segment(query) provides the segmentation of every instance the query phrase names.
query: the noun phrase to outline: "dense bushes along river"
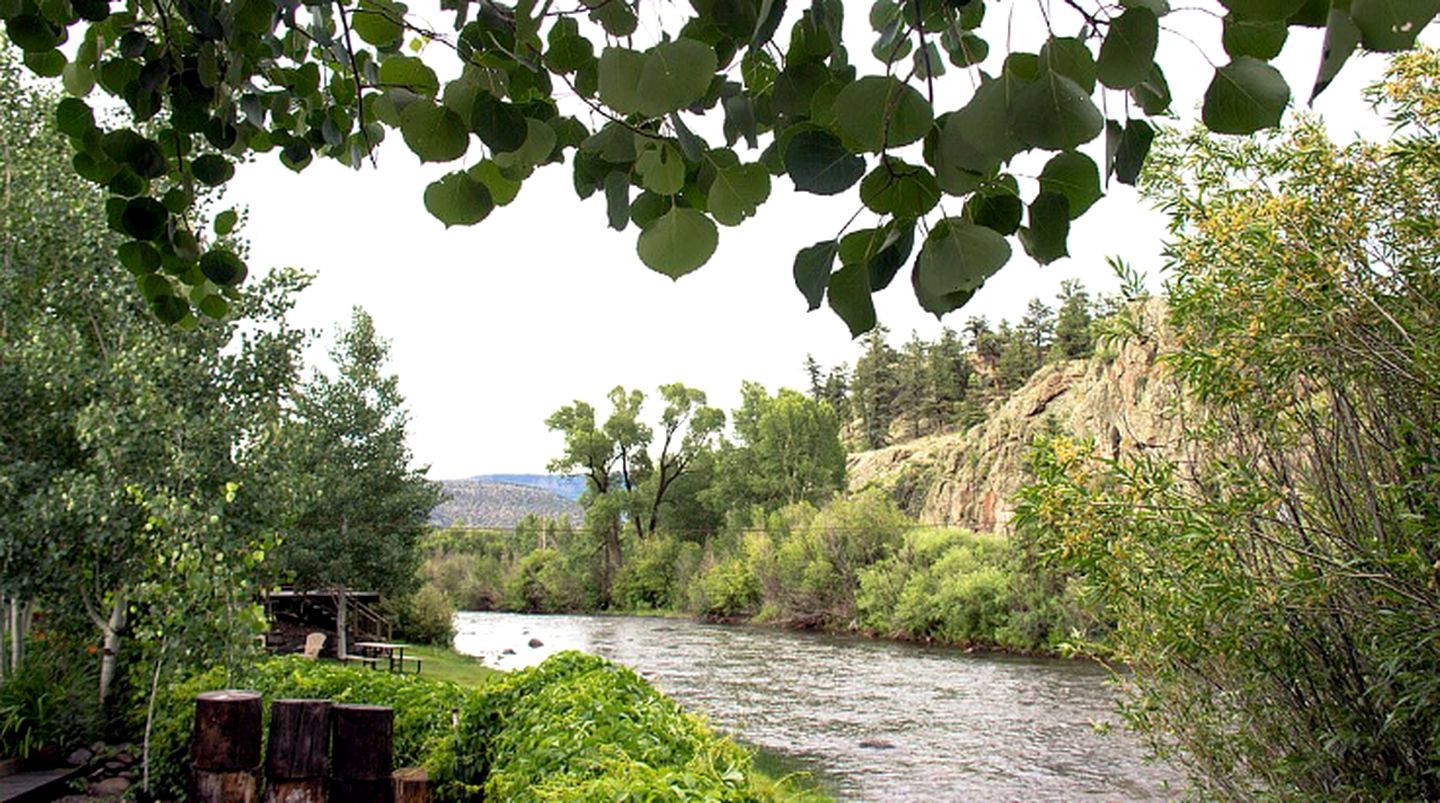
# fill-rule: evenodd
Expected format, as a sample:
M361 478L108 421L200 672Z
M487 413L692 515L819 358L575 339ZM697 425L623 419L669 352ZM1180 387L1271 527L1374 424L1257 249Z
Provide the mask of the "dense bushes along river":
M152 750L152 784L158 794L178 796L183 789L186 753L197 692L237 685L262 691L267 703L274 698L317 698L394 707L396 766L425 766L436 785L437 801L484 799L512 801L689 799L743 802L796 798L753 774L749 752L711 730L700 717L688 714L630 670L594 656L568 652L475 689L445 682L286 657L264 660L241 677L228 680L218 668L169 689L157 719Z
M740 518L703 544L664 533L627 546L625 565L614 581L612 609L635 612L677 612L703 618L866 633L871 635L1034 652L1052 652L1062 642L1095 628L1078 607L1065 579L1044 569L1031 555L1025 540L944 528L916 527L882 494L870 493L832 502L822 509L803 503ZM451 529L437 532L425 543L424 587L412 600L405 617L412 636L445 639L453 609L535 612L583 612L601 609L590 539L563 523L529 520L510 532Z

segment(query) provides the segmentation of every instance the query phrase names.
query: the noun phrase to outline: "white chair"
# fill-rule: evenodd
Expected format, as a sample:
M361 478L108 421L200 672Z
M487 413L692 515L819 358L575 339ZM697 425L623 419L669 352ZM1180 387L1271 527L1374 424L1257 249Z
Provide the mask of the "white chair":
M306 638L302 656L307 659L312 660L318 659L319 655L325 644L327 638L325 633L318 632L311 632Z

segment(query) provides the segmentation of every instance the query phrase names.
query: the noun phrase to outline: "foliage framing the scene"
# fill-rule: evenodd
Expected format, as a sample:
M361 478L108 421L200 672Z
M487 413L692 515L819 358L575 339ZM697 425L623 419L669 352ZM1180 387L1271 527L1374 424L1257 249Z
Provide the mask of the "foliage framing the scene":
M794 261L796 283L813 310L826 300L856 334L875 325L872 293L888 286L913 255L910 280L921 307L940 316L959 307L1021 247L1042 265L1064 256L1071 222L1102 195L1102 175L1133 183L1155 134L1147 119L1171 109L1160 39L1174 29L1167 0L1126 0L1118 6L1072 0L1038 22L1049 35L1037 52L1010 52L995 76L978 70L990 51L985 0L880 0L870 8L874 58L853 62L841 35L845 8L839 0L813 0L806 8L779 0L695 0L687 7L612 0L582 0L578 4L440 1L455 16L446 30L434 29L399 0L297 3L272 0L144 0L114 6L107 0L6 0L0 7L8 36L37 75L61 77L69 97L57 104L57 122L72 142L74 171L108 190L108 224L129 239L119 254L158 317L174 323L222 311L248 273L243 258L196 226L195 200L205 188L223 185L250 154L271 153L298 172L320 155L359 168L392 129L422 161L449 163L475 151L481 157L429 185L422 202L446 226L475 224L512 199L535 168L568 159L580 197L602 193L611 227L638 226L638 256L650 268L675 278L703 265L717 248L718 230L756 215L781 175L803 192L830 195L852 190L880 222L803 248ZM1293 27L1325 27L1325 42L1310 96L1323 91L1355 50L1404 51L1437 12L1429 0L1224 0L1223 52L1204 97L1203 120L1215 132L1250 133L1277 124L1292 92L1270 63ZM936 85L953 68L971 69L973 92L959 108L935 109ZM1027 150L1051 155L1026 190L1006 166ZM112 126L84 99L97 91L124 103L128 119ZM945 195L965 201L945 212Z
M1036 449L1036 482L1024 490L1021 516L1064 567L1083 576L1085 588L1115 627L1108 646L1116 660L1129 665L1130 720L1189 770L1210 797L1235 800L1421 800L1440 795L1435 749L1440 745L1440 608L1436 598L1440 387L1435 180L1440 171L1435 98L1440 55L1424 49L1398 58L1374 94L1397 128L1391 143L1336 145L1310 120L1269 141L1220 143L1200 132L1163 149L1148 188L1173 216L1171 315L1180 343L1168 359L1196 406L1187 460L1144 454L1119 460L1101 459L1092 445L1060 436Z

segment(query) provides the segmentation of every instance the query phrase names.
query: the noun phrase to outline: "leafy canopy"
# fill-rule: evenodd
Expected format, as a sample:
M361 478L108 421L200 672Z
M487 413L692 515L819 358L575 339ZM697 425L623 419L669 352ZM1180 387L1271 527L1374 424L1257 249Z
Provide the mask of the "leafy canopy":
M787 175L797 190L825 195L853 191L881 220L873 247L844 249L838 236L802 250L795 260L797 283L812 310L824 297L856 334L875 326L872 298L908 262L918 303L938 316L960 307L1012 254L1011 238L1042 265L1066 255L1070 223L1098 198L1097 175L1134 183L1154 133L1145 119L1169 113L1171 92L1160 60L1170 7L1164 0L1123 2L1123 9L1077 0L1044 21L1049 36L1038 52L1009 52L998 75L979 71L991 49L983 29L987 0L879 0L870 8L874 58L857 67L841 35L845 6L838 0L693 0L687 9L629 0L584 0L579 4L440 0L454 18L440 31L396 0L281 3L274 0L190 0L112 5L105 0L10 0L0 5L7 35L36 75L60 77L68 94L56 116L72 145L74 171L108 191L108 226L127 237L120 254L158 318L174 323L223 312L247 274L243 261L196 226L196 187L222 186L251 155L270 153L298 172L322 156L359 169L393 129L423 162L471 161L428 186L422 202L446 226L476 224L509 201L539 166L568 161L581 199L603 190L608 222L618 230L636 224L640 262L674 279L705 264L718 247L719 226L737 226L769 198L771 179ZM1326 28L1311 98L1327 86L1355 50L1409 50L1437 10L1432 2L1226 0L1221 47L1230 60L1217 67L1205 96L1204 123L1215 132L1245 134L1276 125L1293 93L1269 63L1294 26ZM959 109L934 108L935 86L953 66L981 73L951 80L975 90ZM1046 175L1023 186L1007 165L1027 150L1053 154ZM97 118L86 98L96 93L122 102L126 113L116 126ZM1026 219L992 214L999 197L1009 197ZM942 211L943 195L969 200L959 218ZM1088 164L1082 146L1104 155L1103 164Z

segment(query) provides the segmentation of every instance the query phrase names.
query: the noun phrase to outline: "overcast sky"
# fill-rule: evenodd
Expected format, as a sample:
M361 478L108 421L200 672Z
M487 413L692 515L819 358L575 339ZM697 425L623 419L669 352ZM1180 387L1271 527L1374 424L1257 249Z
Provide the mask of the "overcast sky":
M859 351L842 322L826 307L808 315L790 274L796 250L833 235L859 205L853 191L832 199L793 192L788 178L779 178L759 215L737 228L722 227L719 249L707 266L677 282L644 268L634 253L636 232L606 229L603 198L577 200L568 164L543 167L527 182L516 201L475 227L446 229L423 209L425 184L460 165L421 166L392 131L375 168L356 172L321 159L298 176L281 166L273 153L240 168L225 201L247 209L252 269L294 265L317 276L293 316L302 325L333 330L356 304L368 310L392 345L391 370L398 373L411 415L408 438L417 464L431 466L430 476L444 479L499 472L541 472L562 444L543 424L553 410L578 398L600 405L606 392L617 384L654 393L658 384L679 381L708 392L711 404L733 409L742 379L769 386L804 387L802 364L808 352L826 366L854 360ZM1015 319L1033 295L1051 301L1062 279L1079 278L1096 293L1114 289L1105 257L1118 256L1155 275L1159 272L1164 220L1126 187L1112 184L1110 193L1072 227L1069 258L1040 269L1016 246L1014 260L944 324L957 329L968 315ZM1356 58L1315 106L1339 136L1378 129L1358 90L1384 66L1380 57ZM1183 122L1193 119L1211 70L1194 45L1176 34L1162 34L1161 55ZM942 325L918 308L909 285L909 269L876 299L879 317L897 343L914 331L933 339ZM1321 46L1318 31L1292 37L1278 63L1297 95L1308 96ZM1197 41L1218 44L1218 21L1204 12L1176 12L1164 20ZM870 35L861 4L849 4L846 35L855 56L869 49ZM937 113L962 104L970 82L954 70L941 84L956 95L937 97ZM994 11L986 31L996 53L1004 53L1005 20ZM1033 51L1040 43L1016 33L1010 46ZM481 158L474 141L464 166ZM1059 31L1074 29L1057 15Z

